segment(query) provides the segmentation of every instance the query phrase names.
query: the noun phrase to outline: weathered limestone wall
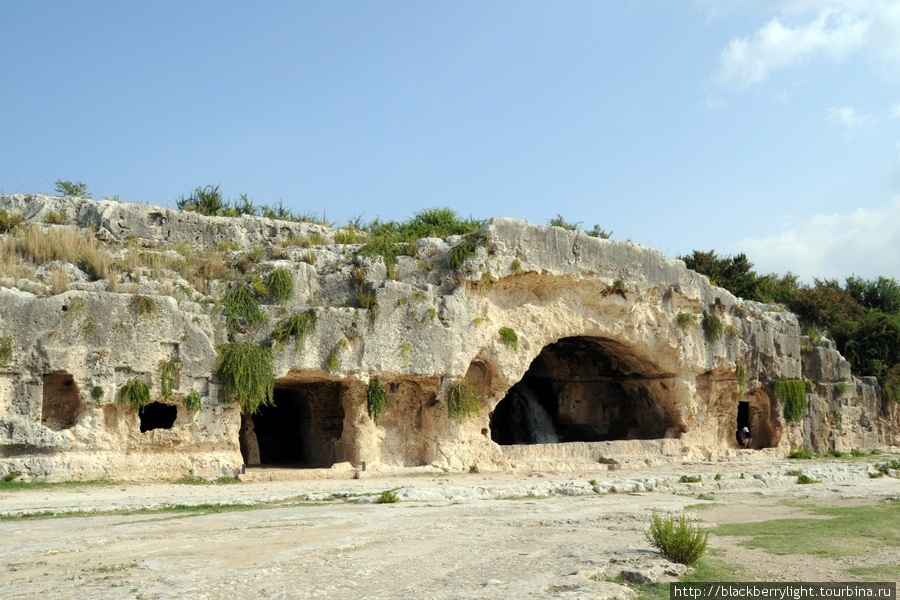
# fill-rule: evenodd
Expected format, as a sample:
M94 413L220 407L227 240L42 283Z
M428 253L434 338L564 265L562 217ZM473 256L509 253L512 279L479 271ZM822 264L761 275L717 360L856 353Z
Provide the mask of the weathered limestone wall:
M541 462L534 452L543 452L549 462L571 460L573 451L590 461L615 463L614 452L692 458L726 459L739 453L734 436L743 401L759 448L784 455L792 446L846 449L896 445L900 419L896 406L883 402L875 380L851 378L847 362L825 340L816 346L801 336L796 316L777 307L739 300L675 260L636 244L591 238L585 234L503 218L492 219L483 230L490 240L458 271L447 268L448 254L460 238L418 240L415 256L400 256L397 274L389 274L381 258L354 257L357 246L332 245L333 231L315 225L286 223L257 218L209 218L145 205L21 196L0 196L0 207L40 222L48 210L64 211L71 224L96 227L98 238L123 244L133 238L161 250L173 243L213 245L225 240L255 247L315 233L324 242L309 249L284 247L279 260L262 260L254 269L288 268L294 279L294 297L288 304L263 306L271 321L241 338L265 344L275 321L290 313L313 311L318 325L296 353L292 341L275 353L277 411L242 418L237 408L219 403L215 347L227 341L222 321L210 304L160 294L146 283L135 288L155 301L152 313L138 311L134 293L112 293L103 282L84 283L83 289L45 298L11 287L0 287L0 337L12 338L13 359L0 369L0 473L14 469L30 479L104 478L144 480L235 475L242 467L278 453L316 467L334 464L437 465L454 468L502 469ZM511 387L524 379L544 386L560 399L554 407L556 421L590 440L530 447L502 446L492 440L491 416ZM154 399L178 405L172 428L141 432L139 411L115 403L121 385L137 376L149 384ZM803 377L815 381L806 418L799 425L784 424L782 401L772 394L769 382ZM481 414L461 422L447 417L447 392L452 382L465 375L478 391ZM366 385L376 378L388 391L388 406L377 425L366 414ZM678 315L717 314L725 330L720 340L708 340L698 325L679 326ZM161 399L158 363L177 357L184 365L170 400ZM360 309L355 298L361 282L377 293L377 308ZM202 410L190 413L181 403L192 389L202 396ZM505 326L518 333L518 349L506 346L497 332ZM746 394L739 394L737 364L744 366ZM331 354L338 356L338 368L328 369ZM847 382L843 395L834 385Z

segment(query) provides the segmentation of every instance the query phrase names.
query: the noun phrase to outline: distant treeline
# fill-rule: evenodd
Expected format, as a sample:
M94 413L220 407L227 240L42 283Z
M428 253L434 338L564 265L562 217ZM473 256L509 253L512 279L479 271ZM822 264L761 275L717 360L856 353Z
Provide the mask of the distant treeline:
M753 265L743 253L733 256L718 256L715 251L703 252L695 250L691 255L679 257L689 268L707 276L713 283L744 299L768 303L780 303L799 316L803 327L825 328L857 375L877 377L887 397L900 403L900 285L895 279L882 277L870 280L857 277L847 277L842 285L838 280L815 279L813 285L801 284L795 275L758 274L752 269Z

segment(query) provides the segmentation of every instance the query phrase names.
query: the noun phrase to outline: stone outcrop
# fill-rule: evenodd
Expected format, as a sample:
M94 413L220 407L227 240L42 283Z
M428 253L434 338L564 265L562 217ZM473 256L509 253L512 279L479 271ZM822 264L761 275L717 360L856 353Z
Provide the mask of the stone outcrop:
M546 468L580 461L616 467L682 459L730 459L740 454L734 436L739 423L752 427L756 451L781 455L796 446L845 449L896 445L900 422L896 406L882 399L876 380L852 378L849 365L827 340L802 337L796 316L780 307L742 301L676 261L643 246L505 218L490 219L461 268L449 269L450 250L471 239L422 239L394 265L356 253L360 245L334 244L338 231L319 225L246 217L233 219L116 202L15 195L0 197L0 209L20 213L38 228L50 210L122 251L178 255L176 250L230 244L234 263L255 252L242 266L248 279L286 268L294 283L290 301L262 305L270 321L234 334L235 339L269 346L273 324L291 314L312 313L317 325L303 340L274 345L274 403L249 416L220 396L216 350L230 338L215 304L229 284L223 278L198 291L173 270L169 281L133 273L94 282L70 264L74 289L52 296L48 281L0 278L0 341L7 339L12 355L0 369L0 469L39 479L109 478L143 480L237 475L248 464L288 463L299 468L437 466L454 469ZM806 416L798 423L785 423L783 400L772 392L771 381L811 379ZM480 411L464 420L448 417L448 392L463 379L475 387ZM123 385L137 379L149 385L152 403L140 411L116 400ZM376 424L367 411L367 386L376 381L385 388L387 405ZM159 365L177 363L182 366L164 394ZM183 402L193 392L200 397L200 411L189 410ZM303 238L308 248L284 244Z

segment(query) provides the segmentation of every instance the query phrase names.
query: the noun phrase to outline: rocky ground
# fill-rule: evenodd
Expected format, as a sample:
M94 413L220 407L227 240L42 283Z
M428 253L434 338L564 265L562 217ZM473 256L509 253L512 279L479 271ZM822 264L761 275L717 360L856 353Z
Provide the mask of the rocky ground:
M632 598L634 591L625 585L608 581L623 572L628 579L666 581L684 573L684 568L661 559L643 538L652 510L687 513L713 529L717 523L758 521L804 513L780 502L787 497L817 502L875 502L900 494L897 478L870 479L867 474L883 457L865 459L677 464L618 471L586 471L575 474L449 474L427 469L408 475L215 485L153 484L100 484L11 491L0 489L0 587L0 598L181 599L259 598L422 599ZM806 555L777 557L737 546L739 539L711 536L720 559L738 563L768 579L791 581L853 580L842 569L849 563ZM818 485L800 485L784 471L797 468L824 481ZM374 501L384 490L393 490L401 501L383 505ZM715 495L715 508L698 509L699 495ZM14 517L41 512L58 513L56 518L25 519ZM678 483L682 475L700 475L701 483ZM220 505L222 510L214 513L207 505Z

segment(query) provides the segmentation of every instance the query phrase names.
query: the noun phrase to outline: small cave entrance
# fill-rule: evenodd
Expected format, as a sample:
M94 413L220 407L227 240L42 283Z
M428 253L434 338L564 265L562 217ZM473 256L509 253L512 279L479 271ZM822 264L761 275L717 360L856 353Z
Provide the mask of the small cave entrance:
M304 468L331 467L336 461L337 447L343 433L344 410L341 400L341 384L334 382L298 383L279 381L274 385L273 404L260 407L255 414L242 416L241 450L245 463L249 465L274 465Z
M157 429L171 429L173 426L177 417L177 406L157 402L153 402L143 407L139 410L140 424L140 432L143 433Z
M677 436L683 429L675 413L671 392L673 375L662 371L648 358L635 349L620 342L605 338L580 336L562 339L545 347L532 363L520 382L514 385L497 405L490 418L491 439L501 445L570 442L589 442L628 439L654 439Z
M738 430L748 426L752 440L749 448L760 449L774 447L779 443L781 430L773 403L768 393L761 389L755 389L745 394L742 400L738 402L737 413L737 428L732 435L735 446L739 446L736 435Z
M41 412L41 424L55 431L68 429L75 425L80 415L82 408L82 404L79 391L72 375L65 373L52 373L43 376L43 392Z

